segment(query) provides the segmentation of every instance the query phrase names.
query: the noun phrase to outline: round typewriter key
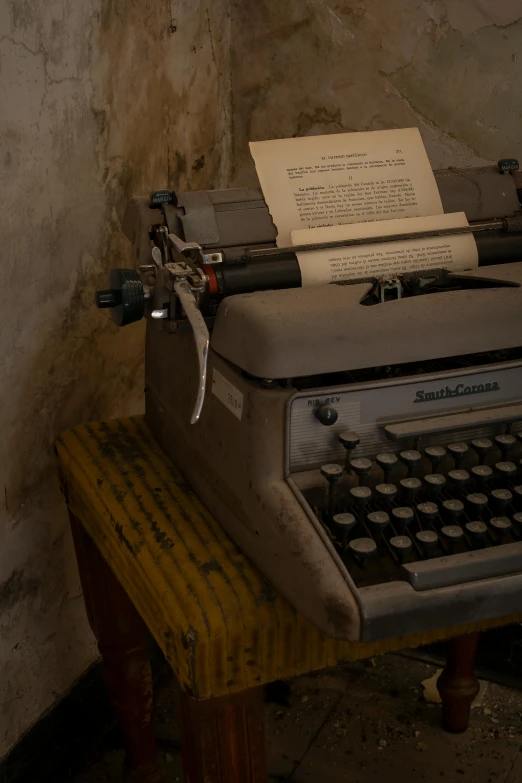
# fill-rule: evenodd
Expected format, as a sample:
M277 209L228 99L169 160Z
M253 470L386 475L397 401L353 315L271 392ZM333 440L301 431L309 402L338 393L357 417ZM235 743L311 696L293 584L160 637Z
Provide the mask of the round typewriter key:
M445 477L441 474L434 473L436 474L431 474L425 475L423 479L426 491L428 492L430 497L437 497L440 493L446 483Z
M448 478L455 488L463 489L470 480L470 474L465 470L459 469L449 471Z
M412 543L411 539L407 536L398 535L400 536L395 536L390 539L389 544L392 550L396 555L399 562L403 562L405 558L412 549Z
M380 466L382 470L384 475L385 483L388 483L388 479L392 469L397 464L398 460L397 456L393 453L381 453L376 456L376 463Z
M493 448L493 444L491 440L486 438L479 438L471 441L471 445L478 455L479 459L479 464L484 464L487 455Z
M350 461L350 465L351 469L359 478L359 483L361 483L363 477L370 473L372 468L372 464L370 460L366 458L355 458Z
M353 514L349 513L341 513L333 516L333 530L340 542L345 547L350 533L356 525L357 521Z
M517 469L514 463L509 461L503 461L495 464L495 471L500 475L505 478L509 478L513 477L516 473Z
M436 532L432 530L423 530L416 533L416 538L423 548L433 547L437 544L438 540L438 536Z
M485 485L492 478L493 474L491 467L484 465L478 465L471 468L471 473L473 477L478 483L480 485Z
M383 530L388 526L390 521L389 516L386 512L380 511L372 512L367 516L367 522L371 532L375 535L376 539L380 540Z
M454 460L456 470L460 469L461 462L464 457L468 451L468 447L466 443L462 442L455 442L449 444L447 448Z
M521 508L522 504L522 486L518 485L513 488L514 503L516 507L517 508Z
M360 436L356 433L352 431L348 431L344 430L337 436L346 451L345 469L349 474L351 471L350 461L352 452L360 443Z
M501 450L502 456L503 461L506 461L508 456L509 452L515 443L516 439L513 435L509 434L500 434L495 437L495 441L497 445Z
M446 455L446 448L439 446L430 446L425 448L424 453L426 457L431 463L433 472L436 474L437 468L441 461Z
M463 538L464 533L462 528L458 525L450 525L448 526L444 526L441 530L441 534L447 539L451 541L457 541Z
M450 520L456 520L463 513L464 509L464 505L460 500L454 499L448 499L443 502L443 512L445 517Z
M465 528L468 533L473 537L483 537L487 535L487 525L482 521L478 520L472 522L466 523Z
M422 459L422 456L419 451L411 449L413 450L407 450L400 452L400 457L401 461L405 464L408 470L408 477L412 476L415 469L420 463Z
M408 503L413 503L416 497L419 493L422 487L421 481L417 478L411 477L411 478L400 479L401 498Z
M489 523L494 530L501 535L505 535L512 528L512 524L509 518L504 516L492 517Z
M376 497L377 502L391 503L397 495L397 487L393 484L389 483L377 484L374 490Z
M371 499L372 494L371 489L367 487L358 486L350 489L350 497L355 507L356 507L357 513L361 512Z
M480 519L488 504L488 499L486 495L482 493L471 493L466 496L466 501L469 510L469 514L472 518L476 518Z
M520 430L519 432L518 430L517 436L516 436L520 443L521 441L522 443L522 430Z
M438 517L439 511L437 504L430 502L425 502L417 505L416 509L422 524L428 524L434 521Z
M513 515L513 520L517 526L518 527L522 527L522 512L518 512Z
M393 509L392 510L391 515L392 521L397 530L401 532L405 531L413 521L414 517L413 509L409 507L398 507Z
M493 508L501 513L505 511L507 507L512 503L513 499L513 495L509 490L504 488L499 488L501 489L496 489L491 492L491 499Z
M336 484L342 476L343 470L340 465L331 463L333 464L326 464L321 467L321 475L327 480L329 485L328 490L328 513L330 517L333 515L334 505L334 492Z
M377 547L376 542L369 538L358 538L349 542L348 549L359 561L364 562L369 557L376 553Z

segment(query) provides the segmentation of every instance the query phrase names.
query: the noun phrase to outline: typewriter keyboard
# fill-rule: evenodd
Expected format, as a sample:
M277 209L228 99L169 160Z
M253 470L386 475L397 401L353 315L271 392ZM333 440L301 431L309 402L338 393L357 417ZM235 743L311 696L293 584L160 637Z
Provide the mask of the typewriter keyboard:
M352 456L360 440L356 432L341 432L339 438L345 449L345 464L324 464L312 485L302 486L302 493L340 555L357 586L362 587L400 579L407 580L418 590L522 571L520 547L504 546L522 541L522 431L517 433L499 433L495 437L453 442L447 445L405 449L397 453L383 452L371 459Z

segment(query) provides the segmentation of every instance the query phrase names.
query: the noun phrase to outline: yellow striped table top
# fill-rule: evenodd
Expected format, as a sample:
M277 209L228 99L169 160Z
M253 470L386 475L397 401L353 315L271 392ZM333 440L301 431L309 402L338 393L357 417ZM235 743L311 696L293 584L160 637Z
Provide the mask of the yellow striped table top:
M70 507L101 552L146 623L184 687L198 698L221 696L263 683L312 671L344 661L364 658L515 621L522 622L522 614L478 625L473 624L371 643L342 642L325 636L282 597L228 537L184 481L172 461L165 455L141 416L81 425L62 434L56 445L61 481Z

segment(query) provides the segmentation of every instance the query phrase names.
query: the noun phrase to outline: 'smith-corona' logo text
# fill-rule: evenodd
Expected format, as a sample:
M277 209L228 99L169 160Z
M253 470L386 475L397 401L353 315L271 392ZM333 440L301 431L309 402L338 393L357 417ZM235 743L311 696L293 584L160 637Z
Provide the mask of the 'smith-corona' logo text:
M499 391L501 386L496 382L489 382L484 384L468 385L460 383L453 388L447 386L436 391L432 391L418 390L413 401L415 403L429 402L442 399Z

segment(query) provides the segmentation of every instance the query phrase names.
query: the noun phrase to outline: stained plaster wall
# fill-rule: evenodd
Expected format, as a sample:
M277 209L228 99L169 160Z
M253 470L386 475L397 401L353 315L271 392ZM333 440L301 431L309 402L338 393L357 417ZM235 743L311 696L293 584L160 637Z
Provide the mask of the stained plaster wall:
M118 225L127 197L167 183L180 188L255 183L247 140L418 125L434 166L471 165L521 153L520 142L522 7L520 0L329 0L218 0L205 4L199 0L90 0L76 5L64 0L0 0L0 158L2 162L0 243L5 294L0 311L0 383L2 387L2 502L0 516L0 756L94 659L95 649L85 620L64 509L56 487L51 456L52 440L61 429L82 421L141 409L142 325L116 331L107 316L92 310L92 289L102 282L108 265L126 265L128 255Z
M0 480L0 757L97 657L85 617L65 511L55 478L52 444L60 430L83 421L138 411L142 408L142 324L118 331L106 313L93 308L93 289L104 282L107 267L129 265L126 241L118 228L127 197L175 182L179 186L215 187L227 183L230 157L228 12L226 0L206 4L197 0L86 0L80 4L64 0L0 0L0 241L2 292L0 311L0 395L1 401Z

